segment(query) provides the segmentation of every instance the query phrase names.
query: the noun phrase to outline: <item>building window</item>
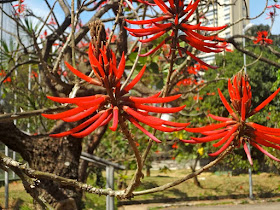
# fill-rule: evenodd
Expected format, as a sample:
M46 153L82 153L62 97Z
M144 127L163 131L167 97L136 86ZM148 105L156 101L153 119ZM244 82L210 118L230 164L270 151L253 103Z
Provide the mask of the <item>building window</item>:
M230 14L226 14L224 18L225 23L226 22L230 21Z
M230 7L229 6L225 6L224 8L224 12L228 12L230 9Z

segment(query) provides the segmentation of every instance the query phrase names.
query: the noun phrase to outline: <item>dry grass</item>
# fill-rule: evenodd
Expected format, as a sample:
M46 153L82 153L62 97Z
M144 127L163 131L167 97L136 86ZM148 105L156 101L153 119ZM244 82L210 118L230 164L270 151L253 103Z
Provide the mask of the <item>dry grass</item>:
M175 187L163 192L154 193L154 194L135 197L134 200L141 200L168 199L172 198L177 199L193 200L206 199L215 199L237 197L243 197L248 195L249 189L249 179L248 174L244 174L237 176L233 176L229 173L218 174L212 173L204 173L197 177L201 184L202 188L200 188L195 185L193 180L189 180ZM253 175L253 192L256 197L270 197L275 195L280 194L280 177L277 175L265 173ZM154 187L171 182L188 174L185 170L178 170L174 171L169 171L165 174L163 173L159 173L156 171L152 172L151 177L148 177L143 180L143 185L139 187L138 191L139 190L147 189L151 187Z

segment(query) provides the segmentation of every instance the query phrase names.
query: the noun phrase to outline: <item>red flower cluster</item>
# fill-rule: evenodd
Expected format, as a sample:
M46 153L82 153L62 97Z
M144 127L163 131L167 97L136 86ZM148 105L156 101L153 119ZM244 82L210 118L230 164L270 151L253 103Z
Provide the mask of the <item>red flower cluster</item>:
M26 5L21 3L25 2L23 1L25 0L20 0L20 4L16 4L12 6L15 8L15 14L16 16L21 14L25 11L26 7Z
M187 50L187 47L181 47L178 41L182 41L203 52L208 53L213 52L217 53L223 51L223 46L218 45L217 40L224 40L217 37L219 36L206 36L199 33L196 31L217 31L225 28L227 26L215 27L211 27L201 26L201 23L194 25L188 23L190 18L196 10L200 1L198 0L193 3L186 4L184 0L168 0L169 6L162 0L153 0L163 13L163 16L147 20L134 21L125 19L129 24L144 25L148 25L151 27L145 27L142 29L134 29L125 27L130 33L132 35L136 37L142 37L152 35L154 36L139 41L143 43L147 43L157 39L162 36L166 34L167 32L172 31L170 36L168 36L157 46L153 49L146 53L140 56L146 56L150 55L155 52L162 47L166 43L171 42L177 46L175 46L181 56L184 52L198 62L203 64L209 66L197 57ZM183 32L185 34L179 34L179 30ZM169 21L166 23L160 23L164 21ZM216 67L210 66L212 68Z
M67 122L74 122L88 117L90 118L73 129L57 134L52 134L51 137L61 137L69 135L79 138L85 137L94 131L97 127L106 125L112 120L114 121L109 129L116 131L120 117L129 121L148 136L156 142L161 142L158 139L139 124L140 123L146 124L155 129L166 132L171 132L184 129L190 123L179 123L168 121L149 115L148 112L163 113L173 113L181 111L186 106L168 108L151 106L145 104L165 103L173 101L180 97L180 95L176 95L162 98L159 98L160 93L158 93L153 96L146 98L135 97L126 95L142 77L146 67L144 66L137 76L127 85L121 90L121 81L125 68L125 56L123 54L118 65L117 64L115 54L110 50L103 47L100 49L96 49L91 43L89 46L88 54L91 66L96 77L95 79L85 75L67 63L66 66L76 75L87 82L94 85L103 86L107 91L107 95L96 95L84 97L70 98L64 98L48 96L48 98L56 102L63 103L75 104L76 107L65 112L54 114L43 114L44 117L51 119L60 119Z
M268 32L266 31L258 31L257 34L256 40L253 41L254 44L262 44L260 45L272 44L273 42L273 40L267 38L268 36Z
M6 77L6 72L2 69L0 72L0 77L4 77L2 78ZM11 82L11 77L7 77L3 82L3 83L10 82Z
M199 71L203 71L208 70L208 67L199 63L197 64L196 64L193 66L189 66L187 69L188 73L191 74L197 75Z
M222 123L214 124L198 128L185 128L186 131L202 134L206 136L198 138L192 136L190 140L181 140L186 143L202 143L220 140L212 145L215 147L223 146L219 150L209 155L212 156L217 156L226 149L230 144L238 147L242 144L251 165L253 164L248 148L247 143L249 143L269 157L279 162L280 160L275 157L262 148L261 146L271 147L280 150L280 129L266 127L253 122L246 122L247 119L258 112L268 104L277 94L280 90L280 88L278 89L270 96L258 106L255 109L251 110L251 87L248 81L248 76L240 73L233 78L233 83L228 79L228 89L232 104L232 108L229 104L219 89L218 90L221 100L231 116L231 118L222 117L209 114L210 117Z
M197 84L197 81L194 79L190 78L186 78L186 79L181 80L175 85L180 86L182 86L180 85L186 86L194 84Z

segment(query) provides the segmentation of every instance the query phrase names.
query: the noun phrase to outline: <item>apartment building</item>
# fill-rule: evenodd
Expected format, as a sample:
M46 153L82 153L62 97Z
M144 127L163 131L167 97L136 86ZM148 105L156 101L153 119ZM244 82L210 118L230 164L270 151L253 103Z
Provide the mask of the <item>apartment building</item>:
M207 26L211 27L212 26L219 26L228 25L236 22L241 19L241 18L246 17L246 8L244 4L244 0L216 0L214 4L215 5L211 4L205 16L205 19L202 19L202 23ZM241 34L243 33L243 29L249 22L250 21L246 20L237 23L220 33L219 36L223 38L227 38L237 34ZM206 53L202 53L198 56L207 63L213 63L215 60L215 53L211 53L205 54ZM247 7L249 13L249 0L246 0ZM230 46L229 47L233 49L233 48L234 47Z

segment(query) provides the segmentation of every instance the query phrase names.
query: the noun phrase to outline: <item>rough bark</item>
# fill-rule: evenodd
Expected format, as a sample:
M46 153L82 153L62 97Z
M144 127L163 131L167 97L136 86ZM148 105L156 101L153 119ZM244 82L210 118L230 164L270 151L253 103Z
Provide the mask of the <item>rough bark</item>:
M56 174L67 178L78 179L78 168L81 150L81 140L70 137L59 139L55 139L48 137L30 136L22 132L11 122L0 123L0 140L11 149L19 153L25 161L27 161L31 168L42 171ZM39 184L36 187L38 192L44 200L56 209L76 209L81 207L81 194L75 189L71 187L66 189L53 182L46 180L40 180Z

